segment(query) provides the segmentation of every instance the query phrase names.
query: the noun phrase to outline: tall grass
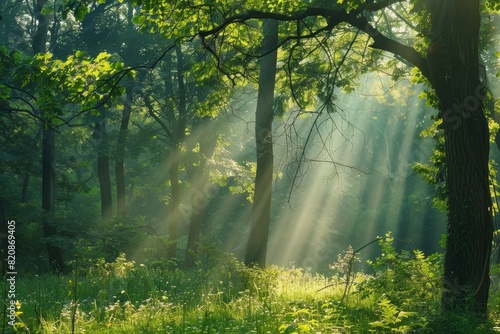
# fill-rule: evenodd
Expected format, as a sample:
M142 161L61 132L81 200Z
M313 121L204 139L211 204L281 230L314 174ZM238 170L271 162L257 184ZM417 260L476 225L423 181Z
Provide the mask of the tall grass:
M389 234L380 243L384 254L372 263L376 274L368 275L356 271L352 265L355 254L352 250L337 259L328 275L313 274L298 268L283 268L272 266L264 270L247 268L230 256L219 254L208 264L203 262L194 270L188 271L172 268L153 267L128 261L123 254L110 264L102 260L87 263L81 259L73 263L73 273L69 275L25 275L17 279L16 290L19 300L19 312L16 329L3 324L4 333L178 333L431 333L495 333L495 326L500 326L500 294L497 286L492 286L489 321L482 321L471 314L448 314L444 316L439 314L440 257L436 255L428 257L419 252L396 252Z

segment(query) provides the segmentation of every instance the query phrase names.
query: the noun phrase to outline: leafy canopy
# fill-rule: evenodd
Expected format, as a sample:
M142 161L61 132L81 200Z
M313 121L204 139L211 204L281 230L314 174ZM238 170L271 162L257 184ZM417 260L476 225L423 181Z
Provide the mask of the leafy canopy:
M27 56L17 50L9 50L4 46L0 46L0 94L3 99L20 101L34 112L41 111L45 122L52 123L64 122L62 116L69 112L71 119L80 113L90 110L97 112L97 108L101 105L105 105L111 99L124 93L125 88L119 85L119 81L126 76L133 76L134 72L129 69L124 69L124 64L109 53L104 52L93 58L85 56L85 52L77 51L65 60L54 59L51 53L37 54L33 56ZM19 99L20 96L28 96L28 98Z

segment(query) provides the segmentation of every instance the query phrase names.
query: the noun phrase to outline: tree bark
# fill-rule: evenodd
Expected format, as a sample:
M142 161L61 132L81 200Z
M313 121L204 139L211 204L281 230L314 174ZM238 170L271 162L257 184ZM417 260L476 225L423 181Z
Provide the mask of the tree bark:
M487 120L484 114L484 87L480 81L478 55L480 15L479 0L442 0L433 2L429 7L434 38L428 48L428 59L432 84L439 98L444 131L447 174L446 181L448 196L448 211L447 240L444 270L444 286L441 303L444 311L452 310L471 309L481 314L486 314L490 281L489 270L493 231L491 194L489 188L489 130Z
M260 62L259 88L256 112L255 134L257 150L257 166L251 223L250 233L245 258L245 263L247 266L256 265L263 268L266 264L267 242L268 242L270 221L272 180L273 172L273 150L272 125L274 116L273 111L273 105L277 58L278 36L278 21L268 19L264 21L264 38L262 46L262 57Z
M125 176L125 166L124 159L128 128L132 105L132 99L133 95L132 91L132 87L128 87L126 91L125 101L117 144L115 165L117 201L117 216L121 217L125 217L127 213L126 195Z
M63 270L64 266L62 255L62 253L59 247L54 245L50 239L58 234L54 224L53 219L55 211L55 134L55 129L51 127L50 128L44 129L42 133L42 191L43 229L46 240L46 244L48 255L49 263L51 270L55 272Z
M37 22L37 27L33 36L33 41L32 47L35 54L39 53L43 53L47 51L48 32L49 26L49 17L42 14L42 10L44 6L47 2L47 0L36 0L34 8L34 15Z

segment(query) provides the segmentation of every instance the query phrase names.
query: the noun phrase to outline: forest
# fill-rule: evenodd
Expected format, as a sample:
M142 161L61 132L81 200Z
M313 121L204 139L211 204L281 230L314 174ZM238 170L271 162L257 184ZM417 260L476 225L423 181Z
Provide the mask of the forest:
M0 173L1 333L435 333L500 333L500 235L497 174L500 155L500 0L0 0Z

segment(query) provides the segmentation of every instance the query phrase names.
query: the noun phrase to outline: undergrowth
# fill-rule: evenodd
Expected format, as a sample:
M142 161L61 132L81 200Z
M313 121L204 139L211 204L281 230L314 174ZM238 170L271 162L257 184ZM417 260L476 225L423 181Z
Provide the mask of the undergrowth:
M102 260L90 261L81 257L74 260L72 275L23 276L17 278L16 291L18 298L16 327L3 323L3 333L196 333L413 333L495 333L500 323L500 294L497 283L492 285L489 320L482 321L471 314L439 314L442 256L438 254L427 256L416 250L397 251L392 236L388 234L380 239L381 255L369 263L375 274L368 275L355 269L359 260L357 251L350 248L333 262L329 275L312 274L299 268L268 267L264 270L248 268L230 256L222 253L208 254L195 270L185 271L169 266L142 264L127 260L124 253L111 263Z

